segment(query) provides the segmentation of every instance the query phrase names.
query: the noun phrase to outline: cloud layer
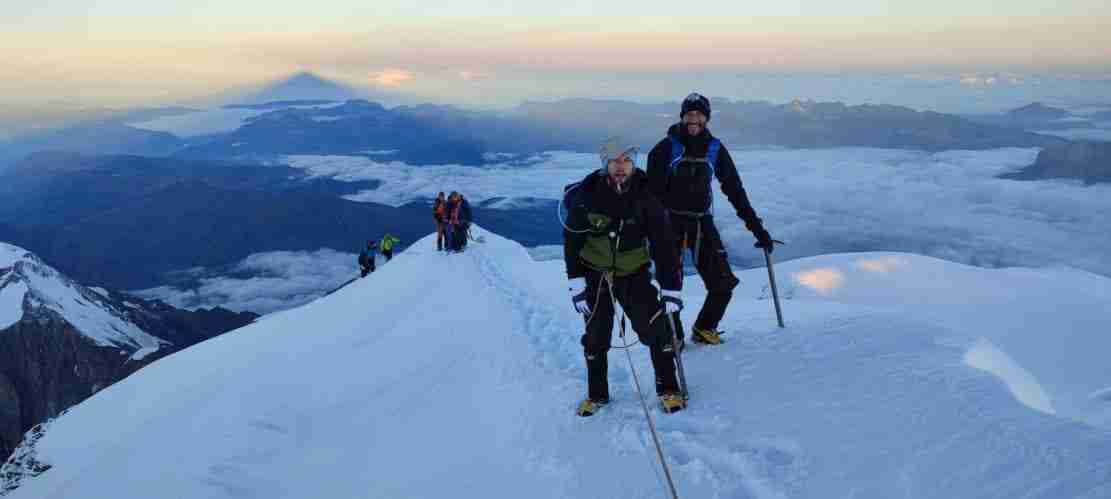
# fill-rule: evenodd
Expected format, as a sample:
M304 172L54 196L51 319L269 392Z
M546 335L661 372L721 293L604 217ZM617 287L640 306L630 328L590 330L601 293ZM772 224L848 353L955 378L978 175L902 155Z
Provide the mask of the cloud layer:
M789 243L776 251L776 257L789 258L839 252L890 250L912 252L986 267L1067 265L1111 276L1111 234L1106 229L1106 214L1111 212L1111 185L1086 186L1066 180L1028 182L997 179L997 175L1025 167L1036 159L1037 149L1009 149L931 153L921 151L847 148L815 150L732 150L752 202L774 236ZM596 157L590 154L552 153L533 165L496 164L489 167L440 166L415 167L399 163L378 163L365 158L297 156L289 163L318 175L347 180L379 179L385 182L380 188L350 196L355 200L400 205L413 200L433 197L437 191L460 189L474 202L499 197L524 197L557 199L564 185L578 180L596 167ZM753 238L733 214L727 200L719 192L715 200L716 219L735 264L751 266L762 264L762 257L751 245ZM552 231L558 234L559 227L553 211Z
M322 249L314 252L281 251L253 254L228 269L192 269L179 275L192 278L183 283L136 291L135 294L148 299L159 299L177 307L191 309L221 306L236 311L250 311L263 314L294 307L312 301L358 275L357 255Z
M778 259L857 251L898 251L916 253L984 267L1023 266L1071 266L1111 276L1111 235L1106 228L1106 215L1111 212L1111 185L1089 186L1066 180L1026 182L994 178L999 174L1022 168L1035 160L1037 149L932 152L847 148L819 150L732 150L753 204L775 238L789 242L774 253ZM380 163L365 158L301 156L289 158L292 164L318 175L344 180L382 179L382 187L353 196L356 200L398 205L431 197L441 190L461 189L475 204L493 198L557 199L564 185L578 180L595 168L597 159L591 154L551 153L529 165L495 164L485 168L450 165L419 167L396 162ZM356 276L355 255L324 249L313 252L277 252L256 254L227 269L191 269L175 276L184 283L144 290L138 294L188 308L219 306L265 313L304 304ZM719 192L715 199L716 220L734 265L747 267L763 265L762 255L752 247L753 240ZM559 258L558 245L534 249L534 258L545 260ZM815 284L835 286L837 275L813 275ZM560 229L553 210L550 228L555 239ZM893 263L877 261L875 271L883 271ZM491 206L514 206L513 202L501 201Z

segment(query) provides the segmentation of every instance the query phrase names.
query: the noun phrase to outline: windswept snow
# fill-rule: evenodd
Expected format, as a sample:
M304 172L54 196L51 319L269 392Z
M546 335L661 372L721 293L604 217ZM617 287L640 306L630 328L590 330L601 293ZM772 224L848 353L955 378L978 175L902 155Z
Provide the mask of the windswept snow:
M1111 279L1068 268L1033 269L1019 268L997 269L975 268L918 255L887 253L859 253L808 258L786 262L776 268L783 280L781 292L800 299L829 301L846 304L896 310L908 316L949 329L949 342L976 353L973 357L1001 368L996 371L1023 400L1041 408L1050 406L1059 415L1111 429L1111 409L1090 405L1090 393L1106 386L1111 377L1111 368L1105 353L1111 350L1111 316L1105 308L1111 301ZM766 283L767 277L758 269L746 272L754 283ZM990 343L1000 356L976 347L982 338ZM835 286L831 280L814 279L814 275L838 275ZM1044 391L1048 401L1042 404L1039 393ZM758 289L747 292L757 296L766 291Z
M1032 408L1048 414L1056 414L1049 397L1032 375L1013 360L1004 352L1000 350L988 340L981 338L965 354L964 361L972 367L986 371L996 376L1005 384L1018 401Z
M581 345L582 318L571 310L561 261L534 261L522 246L479 229L486 241L454 256L434 252L434 235L417 242L376 273L302 307L277 313L240 330L181 351L102 391L56 420L35 446L36 459L53 467L14 492L11 498L121 498L482 497L623 498L664 497L662 477L622 350L610 351L611 404L594 418L578 418L571 412L585 390ZM988 338L1037 378L1057 405L1057 387L1013 349L991 321L1031 313L1034 327L1000 323L1041 346L1062 341L1103 353L1109 318L1091 310L1068 336L1037 334L1039 310L1007 286L1034 279L1098 296L1108 287L1106 278L1069 271L985 271L912 255L868 254L821 257L781 264L788 328L777 328L760 269L740 273L744 280L724 321L728 342L718 347L689 347L684 358L693 400L689 410L672 416L653 411L679 491L684 498L872 497L945 498L1105 498L1111 496L1111 441L1106 430L1022 406L995 376L961 362L980 337ZM819 268L835 269L842 279L822 293L794 277ZM687 279L683 319L689 326L706 294L696 279ZM651 378L647 351L638 344L629 352L640 375ZM1076 373L1106 385L1109 368L1082 364ZM1048 308L1076 299L1075 295L1042 294ZM961 304L971 307L983 318L968 322ZM947 323L935 319L939 313L955 314Z

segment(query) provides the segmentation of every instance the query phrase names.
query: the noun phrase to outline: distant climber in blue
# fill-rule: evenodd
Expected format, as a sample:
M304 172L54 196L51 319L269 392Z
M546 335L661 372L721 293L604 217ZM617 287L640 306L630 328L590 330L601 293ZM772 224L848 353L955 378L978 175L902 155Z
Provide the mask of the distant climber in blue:
M359 253L358 261L361 271L361 277L365 277L370 273L374 272L376 268L376 264L375 262L377 250L377 242L373 240L369 240L365 248Z

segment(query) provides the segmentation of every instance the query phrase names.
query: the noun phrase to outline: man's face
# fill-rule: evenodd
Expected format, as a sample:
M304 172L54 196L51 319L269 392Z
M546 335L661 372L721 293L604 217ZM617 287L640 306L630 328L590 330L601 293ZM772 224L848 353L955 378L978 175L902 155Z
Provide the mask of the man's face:
M609 161L607 167L607 171L612 184L616 187L623 186L631 175L633 170L633 163L626 153Z
M698 110L694 110L686 112L682 117L682 124L689 135L694 136L700 134L705 128L707 120L706 116Z

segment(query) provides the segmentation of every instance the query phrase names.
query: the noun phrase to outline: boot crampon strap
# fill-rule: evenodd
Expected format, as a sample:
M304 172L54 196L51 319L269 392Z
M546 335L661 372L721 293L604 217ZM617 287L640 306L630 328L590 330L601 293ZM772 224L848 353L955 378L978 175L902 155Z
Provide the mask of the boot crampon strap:
M681 393L666 393L660 395L659 398L662 410L666 413L672 413L677 412L686 408L687 403Z
M713 345L722 344L721 332L712 329L706 330L694 327L692 331L692 341L699 343Z
M607 400L593 400L588 398L583 401L576 410L576 414L583 417L591 416L597 412L602 407L610 402Z

